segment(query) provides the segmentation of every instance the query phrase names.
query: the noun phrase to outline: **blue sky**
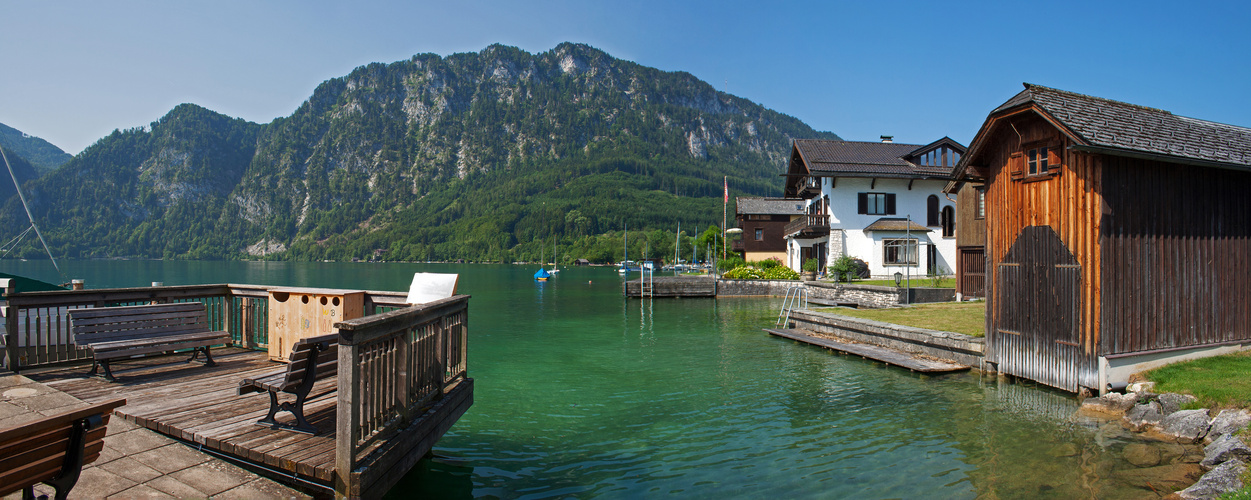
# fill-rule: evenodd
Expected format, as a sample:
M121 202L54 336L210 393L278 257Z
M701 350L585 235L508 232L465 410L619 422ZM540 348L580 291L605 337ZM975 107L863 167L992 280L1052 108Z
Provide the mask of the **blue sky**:
M536 54L565 41L588 43L616 57L671 71L687 71L717 87L851 140L874 140L886 133L900 142L927 143L945 135L967 144L990 110L1016 93L1028 82L1165 109L1177 114L1251 127L1251 2L850 2L498 1L434 2L212 1L27 2L0 1L0 122L43 138L74 154L115 129L147 125L181 102L195 103L225 114L263 123L295 111L319 83L371 62L393 62L420 53L476 52L493 43L512 45Z

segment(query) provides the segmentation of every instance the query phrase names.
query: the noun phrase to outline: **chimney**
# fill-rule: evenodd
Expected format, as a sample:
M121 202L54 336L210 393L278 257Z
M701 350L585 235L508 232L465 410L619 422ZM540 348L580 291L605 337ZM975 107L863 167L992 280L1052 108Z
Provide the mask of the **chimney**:
M880 136L882 144L883 143L893 143L893 136L889 135L882 135Z

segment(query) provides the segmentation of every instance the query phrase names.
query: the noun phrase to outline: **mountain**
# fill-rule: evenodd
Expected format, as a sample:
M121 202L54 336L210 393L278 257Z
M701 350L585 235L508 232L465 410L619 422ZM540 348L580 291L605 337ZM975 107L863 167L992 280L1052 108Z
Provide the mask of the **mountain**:
M544 239L575 241L622 228L671 228L677 222L706 225L720 221L723 177L736 194L773 195L779 192L792 138L838 138L742 98L723 93L685 72L666 72L617 59L586 45L565 43L539 55L500 45L446 57L426 53L392 64L373 63L323 83L294 114L263 125L233 119L190 104L180 105L149 127L113 132L49 175L28 184L33 210L56 252L75 257L116 257L342 259L380 256L389 260L483 259L502 260L537 258ZM15 216L12 201L0 213L1 229Z
M8 155L15 154L24 158L41 174L55 169L69 160L71 156L59 148L38 137L30 136L16 129L0 123L0 147L3 147Z

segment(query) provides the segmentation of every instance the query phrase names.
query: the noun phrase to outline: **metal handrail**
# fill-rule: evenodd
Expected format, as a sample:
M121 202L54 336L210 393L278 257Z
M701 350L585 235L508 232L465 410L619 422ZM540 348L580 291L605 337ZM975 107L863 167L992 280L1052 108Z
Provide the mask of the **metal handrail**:
M801 309L807 309L809 294L807 287L804 285L794 285L787 288L786 294L778 319L775 324L775 327L782 327L789 324L789 318L791 310L795 308L796 304L799 304Z

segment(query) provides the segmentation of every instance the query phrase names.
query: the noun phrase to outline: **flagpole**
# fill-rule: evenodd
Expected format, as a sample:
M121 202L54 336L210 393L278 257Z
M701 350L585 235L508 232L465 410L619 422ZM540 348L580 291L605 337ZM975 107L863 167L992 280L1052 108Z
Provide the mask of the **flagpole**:
M728 176L723 176L724 197L723 200L723 222L722 226L723 232L722 251L722 260L725 260L726 256L726 251L727 221L728 191Z

